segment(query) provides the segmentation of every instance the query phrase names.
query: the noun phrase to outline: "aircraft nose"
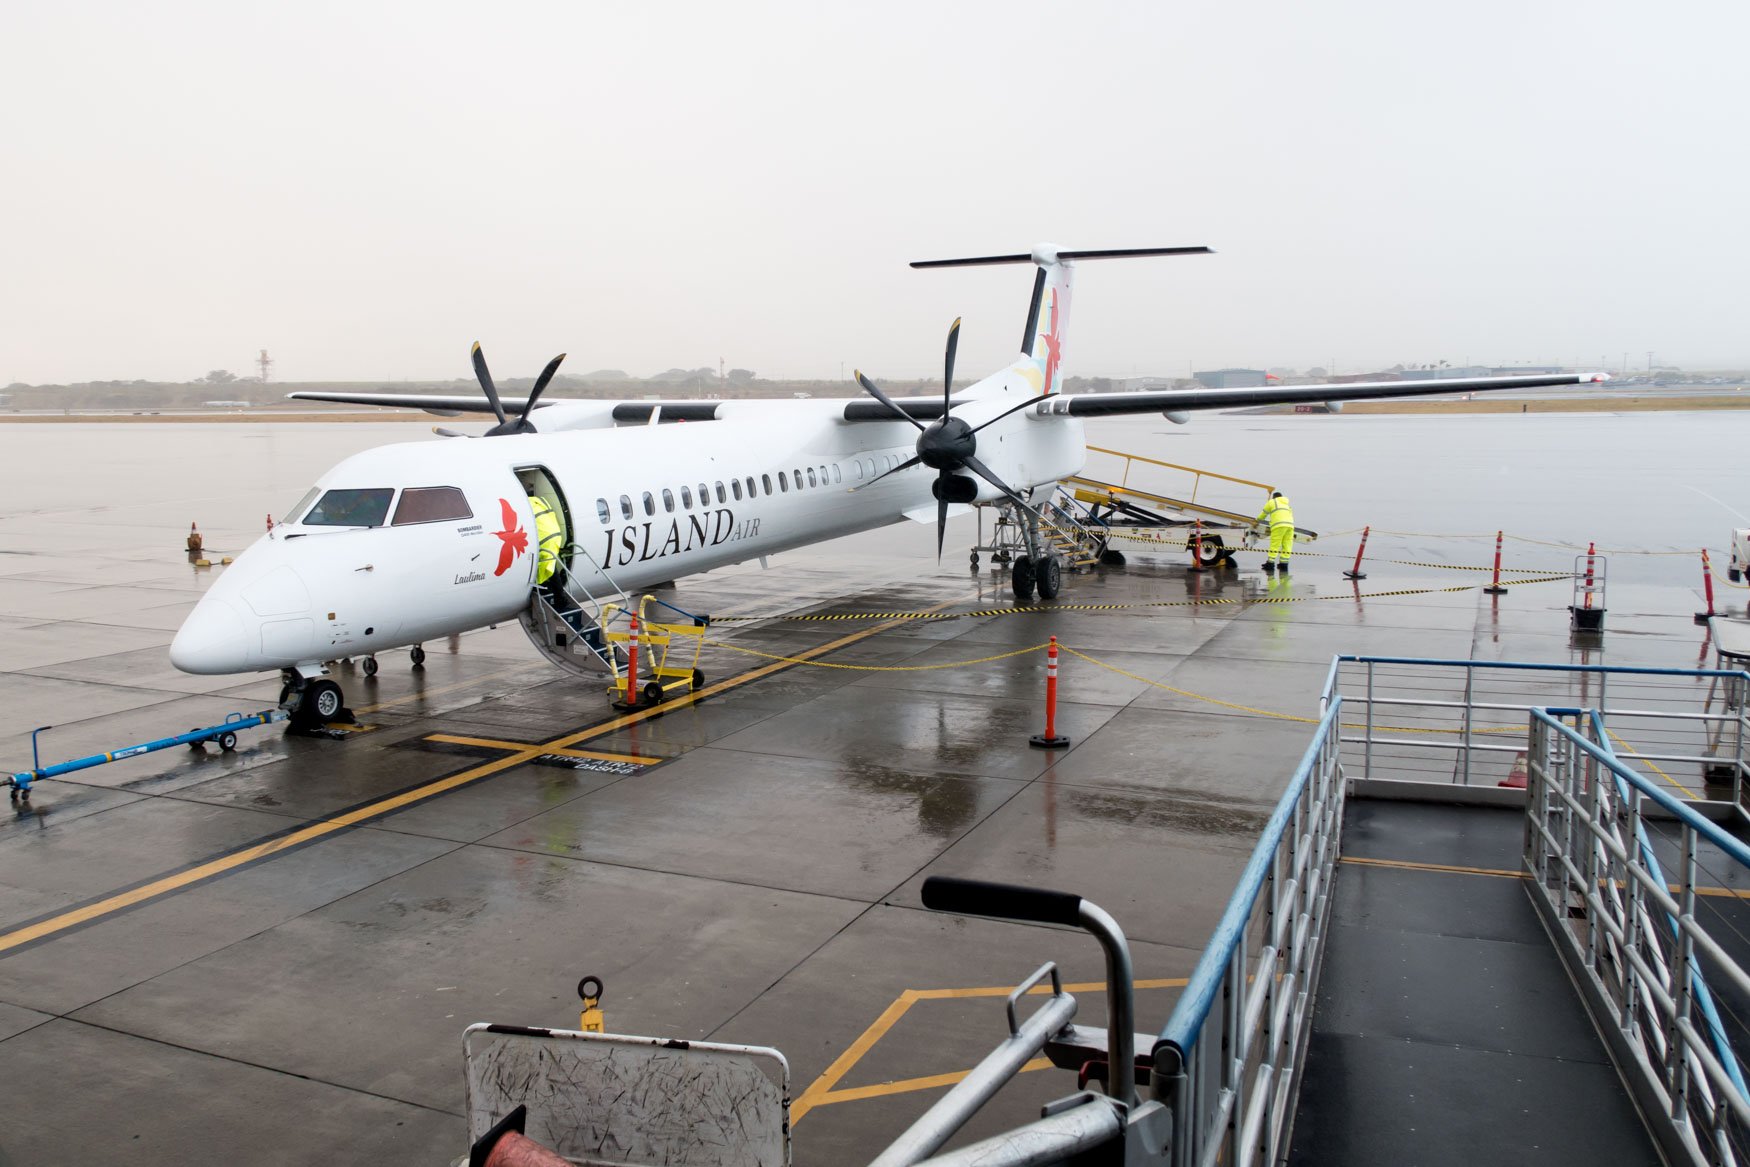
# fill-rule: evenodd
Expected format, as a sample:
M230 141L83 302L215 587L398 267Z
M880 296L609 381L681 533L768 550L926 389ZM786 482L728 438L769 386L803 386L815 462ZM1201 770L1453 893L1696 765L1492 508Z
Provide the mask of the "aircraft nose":
M169 653L172 664L182 671L197 674L224 674L248 671L248 646L244 622L237 610L225 599L210 594L202 598L184 622L174 638Z

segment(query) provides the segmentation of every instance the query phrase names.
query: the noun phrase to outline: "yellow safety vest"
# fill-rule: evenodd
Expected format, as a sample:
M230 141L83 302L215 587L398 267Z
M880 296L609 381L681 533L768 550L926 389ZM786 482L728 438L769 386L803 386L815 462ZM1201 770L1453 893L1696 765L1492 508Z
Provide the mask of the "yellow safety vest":
M535 495L528 498L534 514L538 548L536 576L537 583L545 584L551 578L558 566L559 558L565 539L561 519L550 503L542 496Z
M1275 497L1268 500L1256 522L1265 523L1272 527L1283 525L1293 526L1294 522L1292 510L1287 497Z

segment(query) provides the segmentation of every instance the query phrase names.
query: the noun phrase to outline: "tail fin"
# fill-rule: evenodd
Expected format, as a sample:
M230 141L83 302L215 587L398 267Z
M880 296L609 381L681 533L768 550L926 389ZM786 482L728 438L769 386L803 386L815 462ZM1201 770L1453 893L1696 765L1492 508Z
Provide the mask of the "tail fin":
M1021 359L1037 372L1040 394L1056 393L1060 388L1062 345L1068 316L1072 278L1072 265L1075 260L1206 254L1212 253L1208 247L1191 247L1062 251L1048 245L1040 245L1030 254L976 257L912 262L912 268L928 268L1033 263L1037 270L1021 347Z

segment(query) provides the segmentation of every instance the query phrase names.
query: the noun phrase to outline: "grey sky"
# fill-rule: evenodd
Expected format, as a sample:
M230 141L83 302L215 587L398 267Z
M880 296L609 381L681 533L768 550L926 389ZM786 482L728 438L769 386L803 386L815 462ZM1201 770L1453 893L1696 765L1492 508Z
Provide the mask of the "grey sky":
M562 349L571 371L715 365L719 357L768 377L937 371L947 323L964 315L960 367L967 376L1007 360L1018 342L1028 285L1026 268L912 273L909 259L1024 250L1044 239L1068 247L1210 244L1217 257L1082 265L1064 365L1071 375L1131 375L1244 362L1361 369L1401 361L1620 361L1624 351L1697 366L1750 364L1746 306L1750 6L1739 0L1670 4L1575 2L1144 4L201 4L170 0L157 5L9 3L0 14L7 178L0 188L7 243L0 285L0 384L245 372L264 346L285 380L466 377L468 344L480 338L500 375L528 375Z

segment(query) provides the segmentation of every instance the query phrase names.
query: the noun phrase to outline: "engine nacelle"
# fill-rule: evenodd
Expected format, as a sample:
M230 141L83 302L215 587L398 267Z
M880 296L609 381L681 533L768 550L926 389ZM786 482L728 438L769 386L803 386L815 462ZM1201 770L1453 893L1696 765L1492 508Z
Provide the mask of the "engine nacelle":
M980 480L957 474L936 477L932 484L932 493L938 500L950 503L971 504L977 501L980 489Z

